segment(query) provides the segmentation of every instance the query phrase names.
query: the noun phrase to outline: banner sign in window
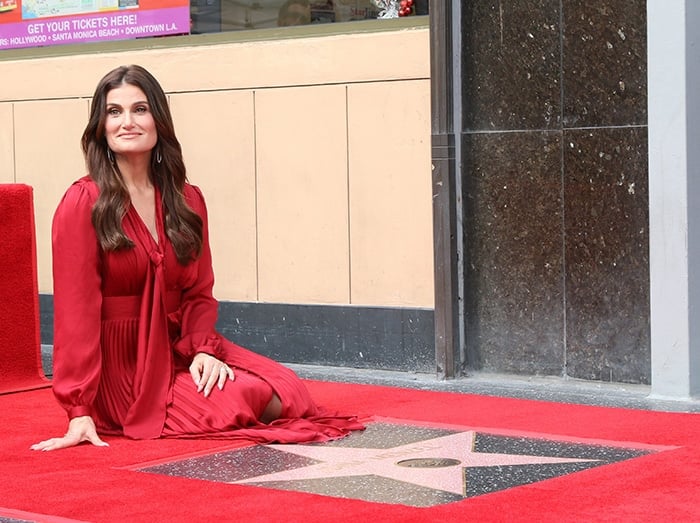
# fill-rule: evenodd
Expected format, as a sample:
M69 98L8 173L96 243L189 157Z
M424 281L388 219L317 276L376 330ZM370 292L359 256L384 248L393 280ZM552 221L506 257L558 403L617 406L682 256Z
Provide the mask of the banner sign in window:
M190 9L189 0L0 0L0 49L8 49L140 38L190 33Z

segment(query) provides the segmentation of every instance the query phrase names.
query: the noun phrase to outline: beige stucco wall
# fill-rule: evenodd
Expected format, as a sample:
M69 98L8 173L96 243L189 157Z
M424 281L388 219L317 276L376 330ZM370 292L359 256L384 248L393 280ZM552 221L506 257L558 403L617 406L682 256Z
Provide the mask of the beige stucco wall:
M64 189L85 171L78 143L87 115L89 100L100 76L123 63L138 63L152 70L168 93L191 182L201 186L208 201L217 297L221 300L380 306L433 307L430 123L429 41L427 27L405 30L198 45L1 60L0 65L0 183L29 183L35 190L40 293L51 293L50 254L50 220Z

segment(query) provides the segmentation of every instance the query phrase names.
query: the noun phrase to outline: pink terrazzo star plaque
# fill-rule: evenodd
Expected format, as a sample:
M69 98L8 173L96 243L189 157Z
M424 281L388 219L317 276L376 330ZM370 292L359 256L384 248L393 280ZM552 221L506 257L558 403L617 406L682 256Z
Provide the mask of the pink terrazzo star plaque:
M354 433L342 440L323 444L295 445L270 445L244 448L137 469L142 471L277 489L310 492L326 495L416 506L433 506L510 488L625 460L668 449L668 447L641 445L631 448L629 443L576 441L541 435L516 435L464 428L419 426L396 420L383 420L369 424L364 432Z

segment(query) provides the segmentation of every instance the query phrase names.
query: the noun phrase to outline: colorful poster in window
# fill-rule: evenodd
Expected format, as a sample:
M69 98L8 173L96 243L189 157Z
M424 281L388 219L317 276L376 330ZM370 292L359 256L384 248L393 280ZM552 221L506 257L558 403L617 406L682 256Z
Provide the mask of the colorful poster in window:
M65 44L141 38L190 33L190 11L189 0L0 0L0 50Z

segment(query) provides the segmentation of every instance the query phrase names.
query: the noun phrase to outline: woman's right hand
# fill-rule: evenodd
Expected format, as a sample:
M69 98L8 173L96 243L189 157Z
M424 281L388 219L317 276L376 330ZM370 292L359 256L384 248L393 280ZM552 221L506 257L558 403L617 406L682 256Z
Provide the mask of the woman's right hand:
M31 446L32 450L50 451L75 446L83 442L89 442L96 446L109 446L106 442L102 441L98 435L96 429L93 419L89 416L80 416L70 420L67 433L62 437L49 439L35 444Z

